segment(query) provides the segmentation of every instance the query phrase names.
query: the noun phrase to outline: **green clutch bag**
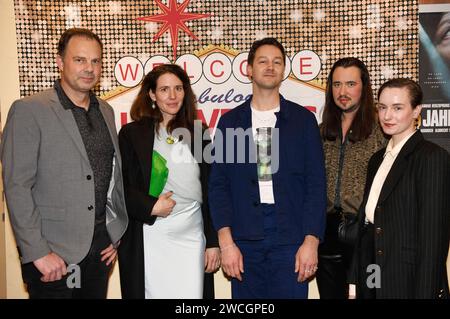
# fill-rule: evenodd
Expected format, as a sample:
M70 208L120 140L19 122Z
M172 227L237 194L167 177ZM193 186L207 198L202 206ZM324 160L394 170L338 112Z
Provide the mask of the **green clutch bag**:
M166 165L167 161L163 156L156 151L153 151L152 156L152 167L150 180L149 195L154 197L158 197L162 192L166 183L168 178L169 170Z

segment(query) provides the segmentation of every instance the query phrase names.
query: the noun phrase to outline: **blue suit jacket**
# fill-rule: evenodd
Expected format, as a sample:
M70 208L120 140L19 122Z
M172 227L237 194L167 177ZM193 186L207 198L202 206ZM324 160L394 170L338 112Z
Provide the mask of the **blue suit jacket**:
M324 235L326 207L326 181L322 143L315 117L310 111L280 96L280 111L276 113L279 138L278 146L274 137L272 143L272 165L274 165L274 156L277 145L279 149L279 164L278 171L272 175L277 223L278 243L283 244L301 244L305 236L310 234L322 239ZM258 240L264 237L262 208L260 200L257 172L255 145L251 131L251 109L249 100L222 116L217 127L214 142L215 159L212 165L209 183L209 197L210 209L214 227L218 230L224 227L231 227L232 235L235 240ZM248 130L244 144L238 145L236 136L226 132L226 128ZM230 144L231 140L235 141L234 145Z

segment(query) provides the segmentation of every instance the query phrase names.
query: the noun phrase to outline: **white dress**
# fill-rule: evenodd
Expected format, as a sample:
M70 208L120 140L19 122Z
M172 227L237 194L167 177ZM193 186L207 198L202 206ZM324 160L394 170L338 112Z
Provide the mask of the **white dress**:
M187 144L180 142L173 144L166 143L167 132L161 127L159 136L155 133L154 149L166 159L169 171L168 180L164 188L163 193L170 191L174 193L171 198L175 200L176 204L171 214L165 218L158 217L153 225L144 224L143 229L145 274L145 299L178 299L182 298L197 299L202 298L203 292L205 238L204 234L201 207L202 195L199 166L193 157Z

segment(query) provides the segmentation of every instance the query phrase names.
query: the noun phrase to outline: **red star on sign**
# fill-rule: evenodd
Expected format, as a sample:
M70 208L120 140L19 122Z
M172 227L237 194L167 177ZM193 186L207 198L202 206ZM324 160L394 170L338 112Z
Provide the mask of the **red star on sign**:
M154 42L160 38L167 30L169 30L171 37L173 52L173 58L175 62L178 42L178 30L181 29L194 39L199 40L185 24L185 22L205 18L210 16L210 14L202 14L188 13L184 12L186 8L191 0L186 0L182 3L178 5L177 0L169 0L169 8L159 0L155 0L156 3L164 13L151 16L137 18L137 20L155 22L164 24L159 31L154 37L152 42Z

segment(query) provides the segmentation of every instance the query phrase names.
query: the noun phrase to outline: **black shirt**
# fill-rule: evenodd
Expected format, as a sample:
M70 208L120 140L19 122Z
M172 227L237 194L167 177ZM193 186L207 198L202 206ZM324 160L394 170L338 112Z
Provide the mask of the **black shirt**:
M112 165L114 149L109 131L100 109L98 101L93 92L90 92L90 103L87 111L83 108L75 105L64 92L58 79L54 85L55 90L64 109L71 110L77 125L84 144L94 176L86 176L87 179L93 180L95 189L95 216L96 224L105 223L105 217L107 194L112 174Z

